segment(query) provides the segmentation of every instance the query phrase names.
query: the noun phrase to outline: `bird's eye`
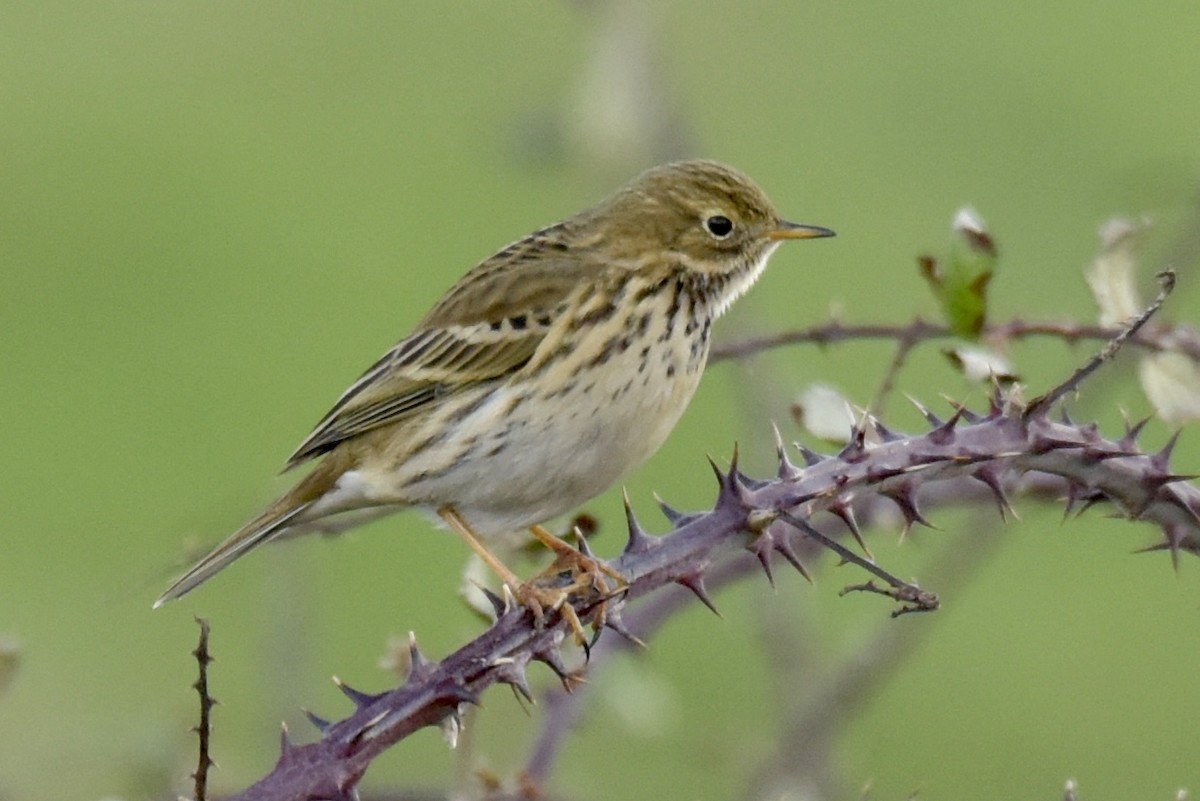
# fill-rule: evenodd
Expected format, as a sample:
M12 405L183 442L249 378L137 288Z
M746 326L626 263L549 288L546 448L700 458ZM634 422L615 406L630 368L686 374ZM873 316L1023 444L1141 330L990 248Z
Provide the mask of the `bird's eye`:
M721 215L714 215L707 218L704 223L706 230L713 236L718 239L723 239L729 236L733 230L733 222L728 218Z

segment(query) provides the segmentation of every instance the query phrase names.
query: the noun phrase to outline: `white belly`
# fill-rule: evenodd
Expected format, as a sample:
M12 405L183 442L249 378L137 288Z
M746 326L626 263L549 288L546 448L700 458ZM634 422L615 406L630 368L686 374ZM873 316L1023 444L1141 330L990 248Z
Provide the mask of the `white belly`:
M521 381L501 385L464 423L463 429L486 432L477 437L457 436L438 448L457 452L453 465L413 480L413 472L406 478L403 502L434 509L451 503L481 537L515 532L573 510L615 484L620 477L655 453L674 427L694 393L702 373L707 343L695 353L664 351L644 359L636 346L612 355L599 375L584 370L575 382L546 382L571 387L554 398L538 400ZM415 459L405 467L419 472L422 459Z
M642 463L661 446L685 409L698 383L699 371L664 382L649 375L649 369L639 376L636 363L631 370L616 374L617 381L591 383L586 381L556 400L564 411L557 416L520 416L510 434L485 437L465 455L453 477L460 511L483 536L526 528L572 510L612 486L623 474ZM497 404L505 404L512 390L498 392Z

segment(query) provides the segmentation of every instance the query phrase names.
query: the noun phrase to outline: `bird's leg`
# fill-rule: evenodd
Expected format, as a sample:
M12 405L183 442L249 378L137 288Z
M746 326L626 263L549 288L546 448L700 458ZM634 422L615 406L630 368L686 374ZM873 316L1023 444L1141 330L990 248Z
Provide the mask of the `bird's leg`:
M470 527L464 518L451 506L447 505L438 509L437 513L467 544L514 593L522 584L521 580L497 557L489 550Z
M438 509L437 513L495 573L514 595L519 603L529 609L538 625L542 625L546 608L558 611L567 621L579 643L586 643L582 625L568 601L573 588L551 588L536 586L534 582L548 574L544 573L529 582L523 582L486 546L454 507L447 505ZM558 541L571 551L569 546Z

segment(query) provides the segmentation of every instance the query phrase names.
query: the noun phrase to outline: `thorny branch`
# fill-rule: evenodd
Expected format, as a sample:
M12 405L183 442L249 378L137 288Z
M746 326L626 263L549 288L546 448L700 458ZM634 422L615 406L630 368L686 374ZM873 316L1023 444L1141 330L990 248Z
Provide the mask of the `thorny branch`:
M200 631L198 643L192 654L198 663L198 677L193 686L199 697L199 722L194 729L198 737L198 765L192 776L194 784L194 801L207 801L207 780L209 768L214 764L210 755L211 733L211 712L217 701L209 694L208 681L208 666L213 661L208 648L210 629L207 619L196 617Z
M926 522L918 497L943 483L974 480L993 494L1001 512L1010 508L1006 490L1015 477L1028 474L1055 476L1065 485L1067 510L1106 500L1129 519L1150 522L1163 533L1160 541L1144 550L1200 553L1200 490L1169 469L1173 440L1156 454L1143 451L1137 443L1139 424L1114 440L1103 437L1096 427L1050 420L1051 407L1081 379L1075 376L1027 408L1014 396L997 395L982 416L961 407L945 422L923 408L931 430L915 435L897 435L869 416L840 453L822 456L803 448L804 468L793 465L780 445L777 476L766 481L749 478L738 469L736 455L728 471L718 471L720 489L715 507L708 513L685 515L662 505L672 530L659 538L648 535L627 505L628 540L622 554L604 563L627 578L628 586L616 596L582 591L568 600L579 619L608 628L637 643L622 614L629 602L673 584L683 586L714 610L705 579L740 550L749 551L770 578L775 554L807 575L802 561L828 548L886 582L885 593L902 603L899 612L936 607L937 596L894 578L869 558L863 559L822 531L830 515L861 543L855 508L887 498L909 525ZM351 799L373 758L420 727L437 724L456 729L463 706L477 703L484 688L504 682L529 699L528 665L535 660L550 666L569 690L578 676L567 669L559 650L569 630L560 611L538 626L523 607L511 608L496 598L497 621L477 638L439 662L429 661L411 641L411 674L402 686L376 695L338 685L357 707L349 717L334 723L309 715L322 734L317 741L296 746L284 729L281 756L270 774L235 798L244 799ZM1137 329L1157 308L1158 302L1116 341L1139 341ZM870 583L854 588L882 591Z
M1094 427L1053 421L1043 414L1026 418L1019 409L997 401L982 418L964 411L922 435L905 436L874 429L881 442L868 448L852 444L836 455L808 457L812 463L802 470L783 457L775 480L759 481L742 476L735 463L723 476L715 509L702 515L683 515L665 508L674 530L662 537L650 537L630 512L628 541L623 554L607 563L630 579L626 595L608 599L606 626L632 638L621 613L628 602L671 584L680 584L711 604L705 582L710 565L740 549L750 549L766 568L776 553L800 568L799 552L809 552L813 539L793 532L779 513L810 521L826 512L845 520L856 501L889 497L910 523L919 514L918 491L942 481L971 476L997 493L997 502L1007 507L1001 480L1030 470L1065 478L1068 506L1105 499L1130 518L1155 523L1164 537L1149 549L1200 553L1200 491L1169 470L1170 447L1151 455L1137 448L1135 428L1116 441L1103 438ZM520 608L505 611L491 628L440 663L429 662L413 645L413 671L404 686L376 696L341 686L358 708L348 719L332 724L314 718L323 735L317 742L294 746L285 735L282 757L272 773L237 798L350 798L372 758L420 727L454 719L461 704L476 703L485 687L501 681L528 695L527 666L534 660L548 664L566 683L572 678L557 650L566 635L565 623L555 616L540 630ZM583 621L593 620L602 599L594 594L573 599L576 612Z

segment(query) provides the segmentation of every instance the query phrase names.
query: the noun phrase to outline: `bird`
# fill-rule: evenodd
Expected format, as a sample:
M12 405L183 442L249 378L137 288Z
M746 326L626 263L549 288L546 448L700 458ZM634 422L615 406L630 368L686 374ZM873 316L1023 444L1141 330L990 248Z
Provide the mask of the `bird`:
M763 190L739 170L710 160L685 160L652 167L591 208L513 242L474 267L443 295L412 332L377 360L337 401L286 461L285 471L315 460L312 471L173 582L154 605L184 596L240 557L264 543L343 519L413 507L435 514L487 562L510 590L524 585L487 547L488 541L526 531L561 554L571 548L541 526L603 492L657 451L688 406L706 365L713 323L758 280L775 250L786 241L834 236L831 229L783 220Z

